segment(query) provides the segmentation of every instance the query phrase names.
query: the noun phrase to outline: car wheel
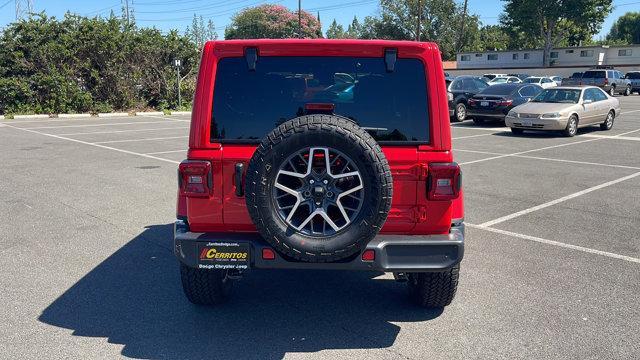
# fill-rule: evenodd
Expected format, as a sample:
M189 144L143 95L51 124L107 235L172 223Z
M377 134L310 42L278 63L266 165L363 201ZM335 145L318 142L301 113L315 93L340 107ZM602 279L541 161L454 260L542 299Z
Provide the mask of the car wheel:
M181 281L184 293L189 301L198 305L213 305L220 304L228 300L232 288L233 280L229 278L227 270L215 270L191 268L181 263L180 266Z
M510 128L511 132L515 135L521 135L525 132L524 131L523 129L515 128L511 127L513 128Z
M612 85L610 88L609 93L609 95L613 97L614 96L616 92L615 90L615 86Z
M256 150L249 163L246 178L246 203L249 214L258 231L266 241L284 256L306 262L325 262L336 261L350 257L360 252L377 234L384 224L391 207L393 185L389 164L376 140L366 131L350 119L331 115L306 115L284 122L267 135Z
M615 117L615 114L613 110L611 110L607 115L607 116L604 122L600 124L601 131L602 130L610 130L613 126L614 121Z
M571 116L567 122L567 124L565 130L563 131L563 135L568 137L572 137L576 135L577 134L578 124L578 119L576 115L571 115Z
M408 283L407 281L410 296L412 300L420 306L427 308L440 308L449 305L455 297L458 283L460 267L459 264L446 271L438 272L408 273Z
M624 96L628 96L631 95L631 87L629 86L627 86L624 93Z
M463 121L465 120L467 116L466 107L464 103L458 103L456 106L454 115L457 121Z

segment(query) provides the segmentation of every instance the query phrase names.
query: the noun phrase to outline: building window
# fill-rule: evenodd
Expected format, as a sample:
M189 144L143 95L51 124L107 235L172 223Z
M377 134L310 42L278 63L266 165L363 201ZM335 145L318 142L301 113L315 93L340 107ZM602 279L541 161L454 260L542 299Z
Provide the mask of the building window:
M490 60L498 60L498 54L487 54L487 59Z
M550 54L550 58L555 59L557 59L559 54L557 51L552 52Z
M580 53L580 57L593 57L594 51L592 50L582 50Z
M476 52L475 57L482 57L482 54L481 53L477 53Z
M632 54L632 50L630 49L621 49L619 50L618 51L618 56L631 56Z
M524 53L523 59L524 58L526 60L530 58L530 54L528 53Z
M513 54L512 55L512 60L518 60L519 54L515 53Z
M461 61L470 61L470 55L461 55Z
M574 53L574 50L565 50L566 55L567 54L571 54Z

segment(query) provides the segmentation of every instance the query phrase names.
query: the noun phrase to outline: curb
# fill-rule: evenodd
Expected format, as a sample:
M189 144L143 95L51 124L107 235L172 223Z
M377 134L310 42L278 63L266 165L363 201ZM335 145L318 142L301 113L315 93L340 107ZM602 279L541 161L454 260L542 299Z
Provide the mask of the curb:
M136 112L135 115L136 116L152 115L159 116L164 116L164 113L159 111L157 112Z
M98 113L97 116L100 117L125 117L130 116L130 114L125 112L120 112L116 113Z
M92 117L92 114L87 113L84 113L80 114L57 114L57 117L60 118L87 118Z
M46 114L40 114L38 115L14 115L13 119L29 119L33 118L35 119L50 118L50 115Z

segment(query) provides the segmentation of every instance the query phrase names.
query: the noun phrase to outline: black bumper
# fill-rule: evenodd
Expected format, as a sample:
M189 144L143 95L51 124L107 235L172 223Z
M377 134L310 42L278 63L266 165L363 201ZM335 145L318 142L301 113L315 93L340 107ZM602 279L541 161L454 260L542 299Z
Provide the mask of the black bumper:
M273 248L256 233L196 233L188 231L188 227L185 222L178 220L174 228L174 253L182 263L190 267L198 268L198 244L214 242L237 243L245 243L250 245L250 268L267 269L318 269L341 270L370 270L388 272L425 272L446 270L458 264L463 259L465 230L463 223L455 224L448 235L378 235L367 245L364 251L371 249L375 251L375 261L362 261L360 254L349 261L325 263L311 263L287 260L277 253L274 260L266 260L262 258L262 248Z

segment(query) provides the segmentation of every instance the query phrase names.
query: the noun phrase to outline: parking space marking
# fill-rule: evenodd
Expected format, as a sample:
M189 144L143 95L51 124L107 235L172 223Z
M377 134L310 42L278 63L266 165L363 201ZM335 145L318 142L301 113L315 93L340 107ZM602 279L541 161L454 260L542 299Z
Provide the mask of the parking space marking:
M492 220L480 224L479 226L489 227L515 218L540 210L566 201L592 192L628 180L632 179L640 175L640 171L636 173L598 185L594 186L560 198L523 210Z
M103 134L126 133L132 132L151 131L169 130L176 129L176 130L181 129L187 129L190 127L171 127L167 128L163 128L145 129L118 130L114 131L109 131L87 132L73 133L57 134L60 136L72 136L80 135ZM25 129L26 131L26 128L22 128L20 129Z
M532 241L536 242L565 248L584 252L608 257L626 261L640 264L640 259L624 255L604 251L580 246L569 244L547 239L537 237L489 227L487 226L464 223L468 227L487 231L495 233Z
M640 112L640 110L633 110L631 111L621 112L620 115L622 115L631 113Z
M172 153L187 152L187 149L181 149L179 150L163 151L147 153L145 154L149 155L154 155L165 154Z
M508 127L493 128L479 127L473 127L466 125L452 125L449 127L453 128L464 129L475 130L484 131L501 132L505 132L510 131Z
M188 136L181 136L165 137L147 138L135 139L115 140L107 141L93 142L96 144L103 144L120 143L129 142L148 141L167 140L172 139L176 139L187 138L190 136L186 135Z
M539 151L572 145L594 141L603 140L599 138L591 139L566 143L555 145L534 149L509 154L505 154L497 156L465 162L458 164L461 165L465 165L477 163L491 160L503 158L508 157L512 157L528 153Z
M587 165L600 166L608 167L629 169L636 170L640 170L640 167L630 166L624 165L608 164L592 162L581 161L562 159L542 157L531 156L527 155L511 155L513 157L538 160L559 162L568 163ZM474 153L489 155L506 155L500 153L481 151L461 149L456 148L452 151L457 152L455 151Z
M477 137L490 136L494 134L478 134L476 135L463 136L457 137L452 137L452 140L460 139L473 138Z
M613 140L621 140L636 141L640 141L640 138L635 137L617 136L598 135L596 134L585 134L580 136L584 137L599 138Z
M636 130L629 131L619 134L612 136L615 137L621 137L625 135L633 133L638 132L640 131L640 129L636 129Z
M18 127L10 125L4 125L6 126L15 129L32 133L50 137L58 139L65 140L81 144L97 147L103 149L110 150L127 154L143 157L160 161L176 164L180 162L172 160L158 157L151 155L116 148L99 144L92 143L79 140L58 135L50 134L38 131L25 128Z
M52 126L36 127L30 127L29 129L37 130L48 129L66 128L87 127L109 126L128 125L145 124L166 123L166 121L139 121L137 122L113 123L93 124L71 125Z
M191 120L181 119L177 119L165 117L163 117L152 115L140 115L140 116L156 118L169 120L173 121L184 122L191 122Z

